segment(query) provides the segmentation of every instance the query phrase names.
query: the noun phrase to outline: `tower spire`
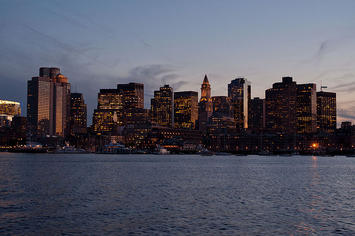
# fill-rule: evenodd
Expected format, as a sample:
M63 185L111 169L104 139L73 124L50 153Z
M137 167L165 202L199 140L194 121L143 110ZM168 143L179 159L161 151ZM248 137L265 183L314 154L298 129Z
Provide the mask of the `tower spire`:
M204 81L203 79L203 84L209 84L208 78L206 74L205 73Z
M211 97L211 88L206 74L203 81L203 82L201 86L201 97L200 101L205 101L210 99Z

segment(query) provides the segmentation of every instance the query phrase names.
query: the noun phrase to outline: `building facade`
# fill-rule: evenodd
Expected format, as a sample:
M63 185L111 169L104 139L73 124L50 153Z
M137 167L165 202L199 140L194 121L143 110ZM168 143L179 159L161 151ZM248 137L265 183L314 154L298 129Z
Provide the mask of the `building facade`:
M122 105L124 109L137 108L144 108L144 85L139 83L130 83L126 84L118 84L117 87L118 92L121 96L122 100Z
M321 92L317 92L317 130L321 133L332 134L335 132L336 128L337 117L336 104L336 93L320 91Z
M97 109L94 110L92 127L95 133L105 133L114 132L118 126L123 126L123 117L122 113L123 107L122 97L117 89L100 89L100 91L98 94L98 100Z
M265 99L261 99L258 97L256 97L250 100L248 125L248 129L252 131L254 133L260 133L264 130L265 126Z
M151 119L153 124L156 125L168 127L173 127L174 125L174 103L173 88L168 85L164 85L163 87L160 87L160 89L156 91L154 91L154 98L151 99Z
M316 133L317 129L317 99L316 84L311 83L307 84L298 84L297 87L296 111L297 123L297 134L309 134Z
M249 81L243 78L238 78L233 80L232 80L230 84L228 84L228 98L229 96L231 102L233 115L236 122L236 128L239 129L247 129L248 127L248 110L249 102L251 98L251 85Z
M231 117L233 113L232 113L231 109L231 105L229 97L225 96L216 96L212 97L212 109L213 115L217 114L217 113L223 116Z
M174 128L189 129L195 129L196 122L198 118L198 92L192 91L185 91L181 92L175 92L174 95Z
M82 134L86 133L87 129L87 105L86 105L82 94L80 93L71 93L70 106L70 133L71 135Z
M282 82L274 83L272 88L265 90L265 128L270 132L275 133L296 134L296 107L297 87L296 82L293 81L292 77L283 77Z
M34 77L28 81L27 104L27 112L29 131L31 136L64 136L68 131L70 108L70 85L67 78L61 74L59 68L52 68L42 67L38 77Z
M0 126L10 126L12 121L14 117L19 116L21 116L21 106L19 102L10 101L4 100L0 100Z

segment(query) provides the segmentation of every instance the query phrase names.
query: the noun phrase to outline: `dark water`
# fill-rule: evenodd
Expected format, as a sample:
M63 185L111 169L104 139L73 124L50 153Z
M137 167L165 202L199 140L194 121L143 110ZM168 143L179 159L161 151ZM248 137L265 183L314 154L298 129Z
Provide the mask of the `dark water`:
M329 235L334 234L355 235L355 158L337 157L268 157L250 156L246 157L228 156L217 156L207 157L197 156L89 155L19 154L0 153L0 234L31 235L75 234L98 235L106 234L123 235Z

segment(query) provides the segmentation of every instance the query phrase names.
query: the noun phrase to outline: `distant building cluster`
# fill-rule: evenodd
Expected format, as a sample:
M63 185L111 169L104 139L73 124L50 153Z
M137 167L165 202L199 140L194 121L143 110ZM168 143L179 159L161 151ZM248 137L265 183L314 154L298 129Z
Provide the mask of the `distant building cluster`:
M233 79L227 86L228 96L212 96L210 83L206 74L202 81L200 96L197 91L173 91L173 88L166 84L154 91L150 109L144 109L144 85L139 83L118 84L116 88L100 89L97 96L97 106L92 115L92 125L87 127L87 108L82 93L71 93L70 84L67 77L60 73L60 69L43 67L39 71L39 75L28 81L27 104L27 118L21 117L20 103L0 100L0 116L1 127L10 127L17 130L20 139L16 141L12 140L11 144L23 143L34 140L48 146L62 144L67 141L72 145L92 151L98 151L111 143L119 143L130 149L143 152L161 147L176 153L192 153L204 150L219 152L244 153L285 153L298 152L309 153L317 151L326 153L353 150L355 130L351 124L343 123L340 129L337 130L336 93L317 90L315 83L298 84L290 77L283 77L281 82L274 83L265 93L265 99L251 96L252 86L251 82L244 78ZM9 140L2 139L1 145L9 144Z

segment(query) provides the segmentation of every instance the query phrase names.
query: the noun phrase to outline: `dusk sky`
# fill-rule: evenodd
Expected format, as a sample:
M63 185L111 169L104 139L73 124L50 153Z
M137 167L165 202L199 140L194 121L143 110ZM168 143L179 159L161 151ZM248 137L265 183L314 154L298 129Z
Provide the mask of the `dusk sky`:
M1 0L0 15L0 99L21 101L24 115L26 110L27 81L33 76L37 76L39 67L55 66L61 68L61 72L69 78L73 92L82 92L89 108L88 119L91 124L92 113L97 101L97 94L100 88L115 88L117 83L142 82L145 86L145 103L148 108L153 92L165 83L171 84L175 91L192 90L200 92L200 85L206 73L209 78L212 89L212 95L227 95L227 84L236 77L244 77L252 82L252 97L265 97L265 90L271 87L273 83L280 81L282 76L292 76L297 83L315 82L319 91L321 82L328 87L326 91L337 92L338 121L355 119L355 1L313 0L281 1L154 1L87 1L33 1Z

